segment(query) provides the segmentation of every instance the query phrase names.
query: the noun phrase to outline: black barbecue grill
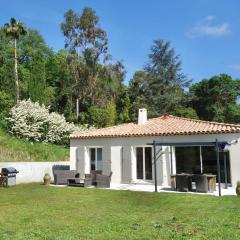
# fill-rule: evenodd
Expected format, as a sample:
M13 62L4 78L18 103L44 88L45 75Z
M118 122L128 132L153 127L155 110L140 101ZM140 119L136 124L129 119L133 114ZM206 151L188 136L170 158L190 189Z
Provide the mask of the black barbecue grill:
M16 184L16 174L19 173L15 168L11 167L6 167L8 168L2 168L0 177L1 181L0 181L2 186L7 186L7 187L11 186L15 186Z

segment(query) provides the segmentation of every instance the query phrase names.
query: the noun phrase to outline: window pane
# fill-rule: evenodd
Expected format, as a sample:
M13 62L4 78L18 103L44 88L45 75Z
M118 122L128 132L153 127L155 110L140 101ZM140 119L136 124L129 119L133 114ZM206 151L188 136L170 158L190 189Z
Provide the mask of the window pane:
M200 149L197 145L196 147L177 147L175 148L176 158L176 163L177 173L184 173L199 174L201 173L200 154Z
M97 170L102 170L102 148L97 148Z
M218 155L220 155L220 166L221 172L220 170L221 174L221 182L225 182L225 178L224 163L224 153L226 157L226 161L227 177L227 182L230 183L231 183L231 179L230 170L229 152L222 152Z
M146 180L152 180L152 148L148 147L146 147L145 150L145 176Z
M143 179L143 148L139 147L136 148L137 165L137 179Z
M203 173L208 173L212 174L217 175L217 159L216 154L215 147L202 147L203 168ZM228 183L231 183L230 169L229 156L229 152L224 153L222 152L219 153L220 161L220 172L221 182L224 183L225 181L224 162L224 154L226 154L226 159L227 175L227 179Z
M217 161L216 156L215 147L210 147L206 146L208 147L202 147L202 151L203 169L203 173L207 173L217 175Z
M96 170L95 161L95 148L90 148L90 158L91 166L91 170Z

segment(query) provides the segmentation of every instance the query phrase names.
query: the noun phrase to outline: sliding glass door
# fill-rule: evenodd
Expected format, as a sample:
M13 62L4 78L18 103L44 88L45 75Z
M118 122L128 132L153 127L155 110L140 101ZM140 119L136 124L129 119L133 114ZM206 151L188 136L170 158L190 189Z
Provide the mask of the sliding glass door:
M203 173L207 174L211 174L218 175L217 168L217 161L215 147L211 146L190 146L188 147L175 147L176 165L176 173L182 173L199 174ZM229 152L219 152L220 162L220 174L221 182L224 183L226 179L228 183L231 183L230 168L230 163Z
M144 179L143 161L143 148L141 147L137 147L136 149L136 153L137 169L137 179Z
M202 147L202 151L203 167L203 172L206 173L210 173L216 175L218 174L217 169L217 163L216 152L214 147ZM230 168L230 163L229 152L221 152L219 153L220 167L220 174L221 182L224 183L226 179L227 181L227 183L231 183ZM226 177L225 175L226 172Z
M102 170L102 148L90 148L90 158L91 170Z
M152 148L150 147L137 147L136 150L136 165L137 175L137 179L144 180L152 180Z
M183 173L200 174L201 172L201 167L200 152L200 148L197 146L194 146L190 147L175 147L176 163L176 172L179 173Z

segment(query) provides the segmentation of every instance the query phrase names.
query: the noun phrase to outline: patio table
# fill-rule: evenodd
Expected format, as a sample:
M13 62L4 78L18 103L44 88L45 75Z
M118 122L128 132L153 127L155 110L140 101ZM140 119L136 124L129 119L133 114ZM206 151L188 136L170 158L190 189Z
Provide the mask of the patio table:
M83 187L84 187L85 183L85 179L81 178L71 178L67 179L67 181L68 184L66 185L70 186Z
M209 192L213 192L216 191L216 175L208 174L204 174L207 176L208 184L208 188Z
M177 177L178 175L182 176L186 176L188 179L189 183L188 187L188 191L191 191L192 189L192 183L195 175L198 175L196 174L180 173L182 174L177 174L171 175L171 186L173 190L177 190ZM216 191L216 175L210 174L203 174L207 176L208 186L208 191L210 192L212 192Z
M172 175L170 176L171 182L171 186L172 190L176 190L176 175Z

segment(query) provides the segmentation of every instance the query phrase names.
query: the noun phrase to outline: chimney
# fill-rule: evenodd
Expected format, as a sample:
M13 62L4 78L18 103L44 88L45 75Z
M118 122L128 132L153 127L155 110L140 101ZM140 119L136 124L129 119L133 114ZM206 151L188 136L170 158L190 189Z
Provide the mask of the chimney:
M144 108L140 109L139 108L138 117L138 125L143 125L147 123L147 110Z

